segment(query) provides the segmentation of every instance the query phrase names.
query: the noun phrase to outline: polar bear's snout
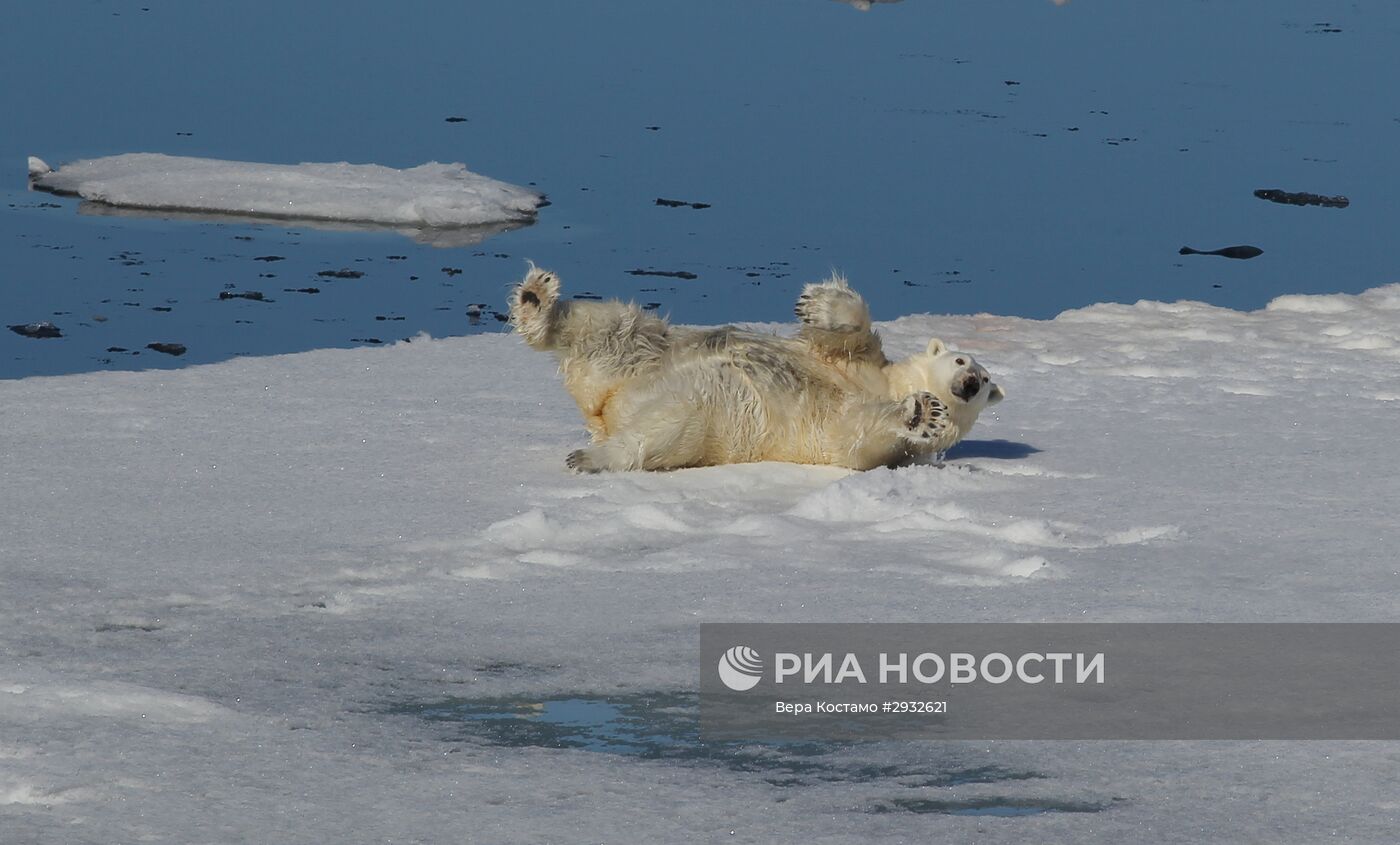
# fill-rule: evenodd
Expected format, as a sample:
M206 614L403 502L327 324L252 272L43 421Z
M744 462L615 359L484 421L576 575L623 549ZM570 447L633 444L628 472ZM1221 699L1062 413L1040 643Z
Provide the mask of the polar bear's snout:
M952 391L956 397L964 401L971 401L977 394L981 388L984 379L975 373L968 373L955 381Z

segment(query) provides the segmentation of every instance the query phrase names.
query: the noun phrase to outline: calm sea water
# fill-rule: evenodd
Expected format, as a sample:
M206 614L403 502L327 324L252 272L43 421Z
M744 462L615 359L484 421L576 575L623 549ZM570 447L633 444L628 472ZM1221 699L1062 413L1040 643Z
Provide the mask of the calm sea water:
M51 320L65 336L33 340L0 328L0 377L200 363L234 357L503 329L493 314L528 257L561 273L570 291L649 301L681 322L786 320L799 285L839 268L868 296L878 319L916 312L989 312L1041 317L1097 301L1188 298L1253 309L1279 293L1357 291L1400 278L1390 240L1400 221L1400 103L1391 90L1400 74L1400 4L1298 0L1016 0L907 0L862 10L830 0L397 3L327 0L178 3L167 0L91 0L81 3L22 3L7 9L0 163L0 326ZM396 234L89 215L74 201L26 191L25 155L61 162L136 150L279 163L344 160L406 167L430 160L459 161L488 176L537 186L552 198L537 224L468 248L436 249ZM1282 206L1253 197L1260 187L1349 196L1347 209ZM1239 244L1265 250L1250 261L1176 254L1182 245L1208 249ZM146 349L152 341L186 345L180 358ZM706 209L658 207L657 197L710 204ZM693 272L694 280L631 274L632 270ZM221 292L261 292L266 301L218 298ZM341 268L364 274L351 280L316 275Z

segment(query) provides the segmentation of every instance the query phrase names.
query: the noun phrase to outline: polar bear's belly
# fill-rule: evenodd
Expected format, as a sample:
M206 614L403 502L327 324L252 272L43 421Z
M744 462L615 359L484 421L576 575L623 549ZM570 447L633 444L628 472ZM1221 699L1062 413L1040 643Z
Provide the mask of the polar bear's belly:
M771 361L710 361L703 361L668 372L652 401L658 406L687 414L687 426L699 442L696 464L711 465L760 461L783 461L803 463L825 463L823 434L834 403L832 386L807 377L796 369L773 368Z

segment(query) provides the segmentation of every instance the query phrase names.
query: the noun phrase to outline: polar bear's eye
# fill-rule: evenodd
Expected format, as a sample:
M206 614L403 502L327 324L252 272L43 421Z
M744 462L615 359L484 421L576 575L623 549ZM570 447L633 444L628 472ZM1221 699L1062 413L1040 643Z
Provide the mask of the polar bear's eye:
M966 364L966 360L963 358L956 358L955 363L960 366Z

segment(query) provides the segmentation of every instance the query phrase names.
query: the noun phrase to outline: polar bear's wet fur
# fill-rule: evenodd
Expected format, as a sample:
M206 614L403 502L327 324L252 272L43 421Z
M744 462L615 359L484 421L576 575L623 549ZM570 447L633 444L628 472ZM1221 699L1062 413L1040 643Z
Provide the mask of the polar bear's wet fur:
M863 299L839 276L805 286L795 308L801 327L793 339L729 328L681 329L631 303L561 299L557 275L532 266L510 295L511 322L530 347L556 355L565 386L579 406L593 444L570 454L565 462L574 471L654 470L771 460L865 469L901 464L945 450L966 435L982 410L1005 395L970 354L951 351L935 338L923 352L893 363L886 358Z

